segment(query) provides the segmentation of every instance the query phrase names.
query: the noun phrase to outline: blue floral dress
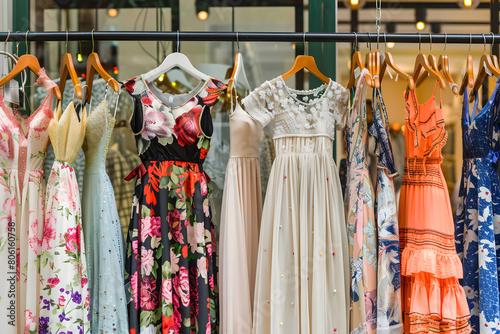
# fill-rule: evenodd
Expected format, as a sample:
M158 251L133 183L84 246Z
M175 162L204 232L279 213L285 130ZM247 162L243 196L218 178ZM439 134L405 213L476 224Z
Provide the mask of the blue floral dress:
M469 116L468 94L466 90L464 96L462 121L463 137L463 166L456 220L456 249L462 261L464 274L462 284L466 294L471 314L470 322L474 333L499 333L500 325L499 278L498 271L500 260L500 191L498 174L494 165L497 161L500 149L499 145L500 129L498 122L500 101L499 80L491 97L485 106L475 116L478 104L477 95L475 101L472 117Z
M401 306L401 270L399 236L397 205L394 179L398 174L395 167L389 132L389 121L380 89L373 89L373 122L369 129L370 134L377 139L375 152L378 157L376 188L375 214L378 230L377 315L377 334L385 334L402 333L403 329Z

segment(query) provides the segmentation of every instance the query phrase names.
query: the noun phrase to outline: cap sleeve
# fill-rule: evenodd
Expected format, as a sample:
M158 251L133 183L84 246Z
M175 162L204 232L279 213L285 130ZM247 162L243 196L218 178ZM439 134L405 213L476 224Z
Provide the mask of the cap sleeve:
M335 124L336 128L340 130L344 128L345 126L349 108L349 97L348 90L344 87L337 83L336 82L333 91L332 96L329 96L330 100L330 108L334 114Z
M270 86L268 82L265 82L259 87L250 93L247 97L242 100L243 105L246 111L252 118L261 123L263 127L270 123L274 116L273 110L274 108L274 95Z

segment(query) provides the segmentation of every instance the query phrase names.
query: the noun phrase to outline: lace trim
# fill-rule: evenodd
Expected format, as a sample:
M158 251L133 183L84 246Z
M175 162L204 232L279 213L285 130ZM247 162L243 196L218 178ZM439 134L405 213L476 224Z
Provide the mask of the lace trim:
M367 324L365 323L363 324L361 324L355 329L350 332L352 334L365 334L367 331Z

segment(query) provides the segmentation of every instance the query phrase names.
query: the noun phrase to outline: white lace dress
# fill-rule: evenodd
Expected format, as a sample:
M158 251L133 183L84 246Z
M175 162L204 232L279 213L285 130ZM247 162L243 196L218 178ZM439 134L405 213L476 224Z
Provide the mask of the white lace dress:
M266 194L261 225L257 267L253 327L253 334L296 333L307 334L348 333L349 270L347 234L342 194L338 171L333 159L333 142L336 127L343 127L348 107L348 94L345 88L332 81L313 90L306 91L294 90L286 86L282 78L278 77L263 84L242 101L246 111L264 126L274 119L274 143L276 151L276 158L273 164Z

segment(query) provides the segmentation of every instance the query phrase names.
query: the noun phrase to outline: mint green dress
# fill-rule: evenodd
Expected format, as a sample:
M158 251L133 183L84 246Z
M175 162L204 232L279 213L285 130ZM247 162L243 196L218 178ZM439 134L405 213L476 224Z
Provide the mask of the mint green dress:
M87 127L83 147L85 155L85 168L82 207L82 212L84 236L87 247L86 252L88 264L88 275L90 291L90 320L92 333L128 333L128 326L124 283L123 250L124 240L120 221L116 205L113 189L105 168L105 161L115 122L114 118L110 113L107 101L103 100L88 116Z

